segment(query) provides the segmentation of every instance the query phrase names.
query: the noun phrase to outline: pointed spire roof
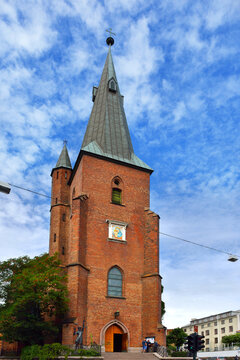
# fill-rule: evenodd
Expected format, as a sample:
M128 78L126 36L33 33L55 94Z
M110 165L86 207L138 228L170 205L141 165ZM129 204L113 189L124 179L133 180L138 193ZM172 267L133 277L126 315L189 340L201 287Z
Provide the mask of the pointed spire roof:
M100 83L98 88L94 88L93 97L94 104L92 110L83 141L81 151L87 152L99 156L108 158L126 163L130 165L139 167L150 172L154 171L150 167L138 158L134 153L123 105L123 98L121 95L113 63L111 51L111 46L114 42L113 38L108 38L107 41L109 48L108 54L105 63L101 78Z
M66 141L64 141L64 145L61 153L54 169L63 167L66 168L72 169L71 163L68 152L66 145Z

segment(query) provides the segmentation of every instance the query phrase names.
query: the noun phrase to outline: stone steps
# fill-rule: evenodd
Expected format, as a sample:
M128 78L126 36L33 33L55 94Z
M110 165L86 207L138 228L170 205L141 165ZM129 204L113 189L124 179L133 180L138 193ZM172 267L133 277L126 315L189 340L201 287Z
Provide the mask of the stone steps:
M121 352L117 353L118 352L114 352L112 353L108 352L106 353L102 353L102 358L103 356L104 360L157 360L157 358L152 354L154 353L142 353L128 352L130 353L125 352Z

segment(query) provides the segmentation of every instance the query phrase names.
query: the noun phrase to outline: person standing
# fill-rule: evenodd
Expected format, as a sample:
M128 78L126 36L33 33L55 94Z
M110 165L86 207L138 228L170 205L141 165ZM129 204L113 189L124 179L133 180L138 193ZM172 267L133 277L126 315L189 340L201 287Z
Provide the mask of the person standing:
M147 349L147 344L146 337L142 342L142 352L145 353Z

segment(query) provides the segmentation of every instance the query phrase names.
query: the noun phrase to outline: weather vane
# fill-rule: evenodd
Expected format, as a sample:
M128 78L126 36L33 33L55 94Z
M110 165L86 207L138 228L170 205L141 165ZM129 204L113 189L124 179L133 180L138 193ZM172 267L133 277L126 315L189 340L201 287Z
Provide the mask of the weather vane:
M65 145L67 145L67 140L64 140L63 143Z
M116 35L113 31L112 33L112 28L108 28L110 29L106 29L106 32L110 33L110 36L115 35L116 37Z

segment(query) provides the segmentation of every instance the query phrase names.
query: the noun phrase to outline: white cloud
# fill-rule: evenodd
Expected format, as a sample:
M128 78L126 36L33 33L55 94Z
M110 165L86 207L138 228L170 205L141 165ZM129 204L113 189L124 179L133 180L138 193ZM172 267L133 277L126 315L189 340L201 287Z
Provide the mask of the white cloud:
M105 41L105 29L112 27L117 34L112 52L118 80L124 97L126 115L133 138L135 151L138 156L155 169L151 179L152 196L151 207L161 215L161 229L168 233L239 254L239 147L237 135L239 131L239 44L238 37L239 2L234 0L213 1L206 5L200 1L137 1L53 1L48 3L28 1L1 1L0 44L0 120L1 124L0 143L0 179L49 195L51 186L50 172L57 160L62 148L62 140L67 138L72 163L76 160L92 105L91 98L92 86L98 84L107 52ZM230 264L223 255L172 239L161 237L161 268L167 312L164 323L171 328L189 322L190 318L237 308L236 288L239 263ZM1 194L0 235L4 240L1 249L1 259L28 254L33 256L47 250L48 246L49 210L49 200L13 188L9 196ZM194 284L198 278L199 288Z

